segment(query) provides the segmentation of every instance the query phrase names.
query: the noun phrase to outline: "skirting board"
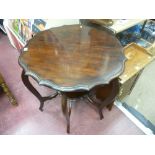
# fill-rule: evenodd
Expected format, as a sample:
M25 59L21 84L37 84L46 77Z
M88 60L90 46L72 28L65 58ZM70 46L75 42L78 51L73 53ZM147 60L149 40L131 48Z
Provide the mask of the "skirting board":
M130 119L136 126L142 130L145 134L150 135L154 135L152 130L148 128L142 123L132 114L123 106L121 102L117 100L116 102L115 100L115 105Z
M6 32L4 26L0 24L0 28L6 35Z

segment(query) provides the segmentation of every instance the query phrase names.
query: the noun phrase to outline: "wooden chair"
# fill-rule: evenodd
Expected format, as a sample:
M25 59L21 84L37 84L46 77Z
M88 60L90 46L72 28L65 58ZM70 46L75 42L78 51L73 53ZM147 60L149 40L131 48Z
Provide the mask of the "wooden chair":
M1 92L4 92L6 94L9 99L9 101L10 101L12 105L18 105L16 101L14 96L12 94L10 90L6 84L2 75L0 73L0 88Z

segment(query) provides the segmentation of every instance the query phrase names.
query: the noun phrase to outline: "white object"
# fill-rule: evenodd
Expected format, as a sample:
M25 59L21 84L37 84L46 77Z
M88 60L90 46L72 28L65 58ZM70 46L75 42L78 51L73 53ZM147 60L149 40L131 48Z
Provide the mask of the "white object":
M121 19L119 20L114 20L114 24L111 26L109 27L112 29L117 33L118 33L127 29L131 27L140 23L142 23L147 19L123 19L125 20Z

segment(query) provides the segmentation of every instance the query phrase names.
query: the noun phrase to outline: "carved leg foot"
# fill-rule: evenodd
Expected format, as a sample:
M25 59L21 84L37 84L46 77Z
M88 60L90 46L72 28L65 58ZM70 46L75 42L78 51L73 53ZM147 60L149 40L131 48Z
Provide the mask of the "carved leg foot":
M62 102L61 100L62 106L62 111L66 118L67 124L67 132L69 135L70 131L70 122L71 108L71 103L69 102L67 102L67 96L63 94L62 97Z
M10 104L17 106L18 105L16 101L14 96L12 94L5 82L4 81L1 85L2 88L4 92L7 96L8 97L10 102L12 103Z
M98 113L99 113L100 120L102 120L104 117L102 112L103 108L100 103L97 103L94 101L88 96L87 95L87 99L89 102L90 103L95 107L98 109Z
M40 102L40 105L39 110L43 112L44 102Z
M106 106L109 111L111 111L114 104L112 103Z
M40 102L40 105L39 110L42 111L43 111L44 102L47 100L49 100L55 98L58 94L58 92L57 92L54 94L50 96L44 97L42 97L38 91L34 88L32 84L31 84L27 75L26 76L24 71L23 71L21 76L22 78L22 80L25 86L27 87L29 91L37 97Z
M99 109L99 113L100 119L101 121L104 117L102 111L102 109Z

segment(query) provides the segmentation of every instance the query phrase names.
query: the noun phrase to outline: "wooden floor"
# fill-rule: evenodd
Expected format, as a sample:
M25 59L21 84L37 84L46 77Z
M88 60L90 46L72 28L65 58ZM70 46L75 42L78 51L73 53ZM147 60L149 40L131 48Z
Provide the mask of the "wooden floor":
M19 54L10 44L7 37L1 34L0 35L0 71L3 75L6 82L15 96L19 105L18 107L13 107L8 101L7 97L3 95L0 96L0 134L25 134L23 135L32 134L66 134L66 122L61 111L60 97L46 102L45 107L43 112L38 111L39 103L35 96L34 96L26 89L21 80L21 69L18 64L18 58ZM83 134L104 135L134 135L145 134L136 126L115 106L110 113L107 109L103 110L104 115L104 119L100 120L97 112L87 103L83 101L78 101L74 104L71 116L71 134L78 134L85 135ZM40 92L45 95L52 93L52 91L47 88L39 87L35 81L32 81Z

